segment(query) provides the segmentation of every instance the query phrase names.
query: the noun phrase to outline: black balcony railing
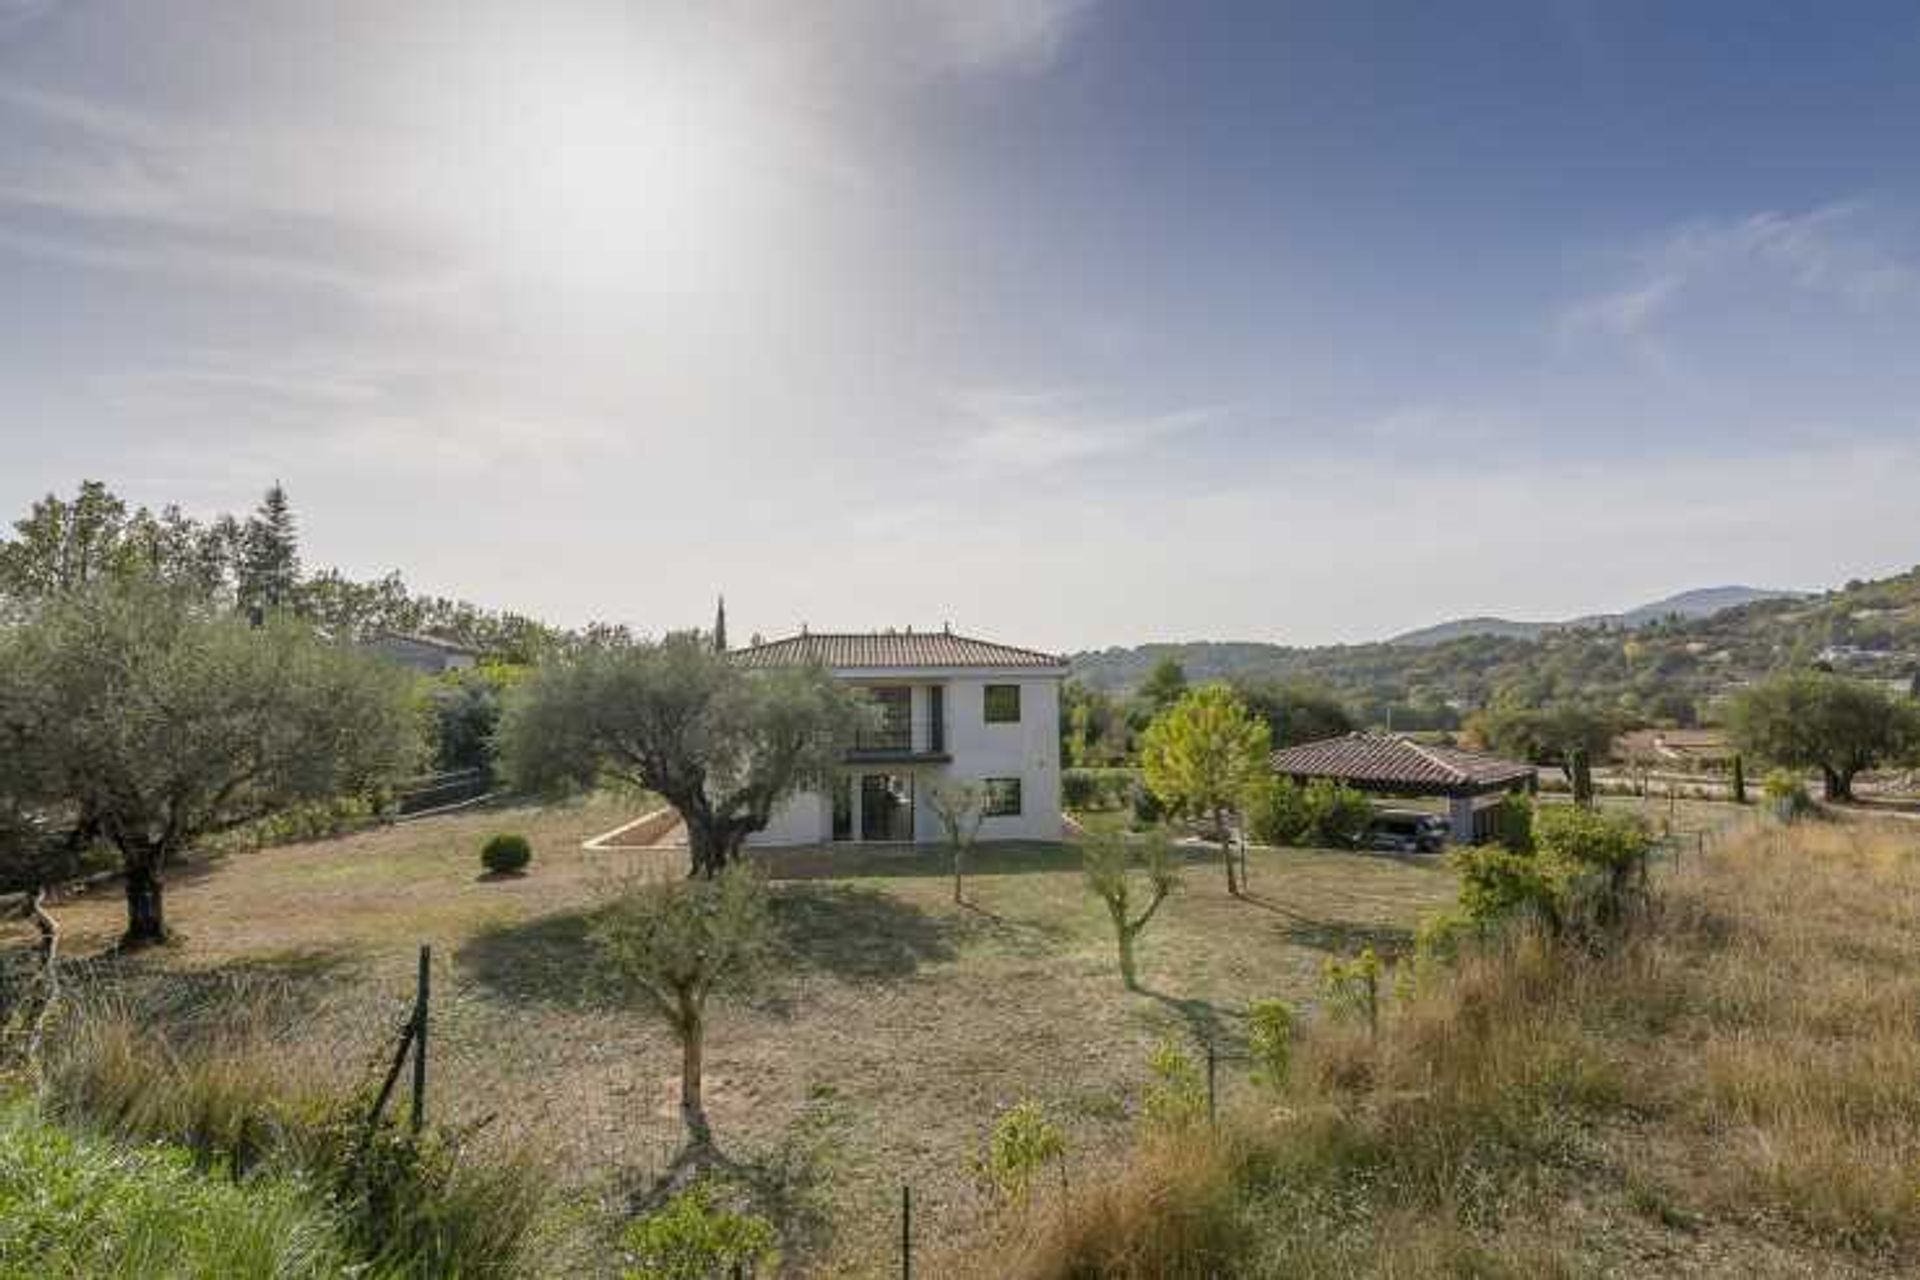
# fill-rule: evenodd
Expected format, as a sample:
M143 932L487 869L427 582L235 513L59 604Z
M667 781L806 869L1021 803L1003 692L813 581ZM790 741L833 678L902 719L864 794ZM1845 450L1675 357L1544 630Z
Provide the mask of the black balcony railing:
M911 720L891 719L857 732L849 754L865 756L941 755L945 753L944 725L936 720L917 718Z

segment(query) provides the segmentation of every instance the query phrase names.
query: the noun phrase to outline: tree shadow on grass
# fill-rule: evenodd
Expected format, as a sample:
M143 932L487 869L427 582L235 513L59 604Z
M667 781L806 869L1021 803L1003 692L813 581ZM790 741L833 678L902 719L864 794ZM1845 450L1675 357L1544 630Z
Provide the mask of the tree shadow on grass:
M877 980L910 977L924 964L950 961L957 957L955 939L967 926L955 918L937 916L887 893L857 885L827 883L787 885L772 896L773 933L784 957L798 967L853 980Z
M1205 999L1194 997L1177 997L1143 986L1137 992L1155 1001L1179 1018L1194 1042L1201 1045L1211 1043L1223 1047L1237 1043L1244 1037L1234 1022L1243 1016Z
M1385 959L1412 951L1415 933L1407 926L1375 921L1350 921L1317 919L1255 894L1247 893L1240 897L1241 902L1284 918L1289 922L1280 929L1280 938L1292 944L1335 954L1349 954L1370 946Z
M454 953L458 969L495 994L514 1004L551 1006L572 1011L606 1010L624 1007L627 1003L605 977L590 931L605 907L545 916L526 921L492 924L479 931Z
M777 887L771 898L772 937L778 970L822 972L850 980L880 980L910 976L923 964L951 960L957 954L952 940L960 923L942 919L884 892L856 885L811 883ZM629 1003L609 978L592 938L593 925L607 908L601 907L488 926L459 948L454 959L462 972L509 1002L581 1011L621 1009Z

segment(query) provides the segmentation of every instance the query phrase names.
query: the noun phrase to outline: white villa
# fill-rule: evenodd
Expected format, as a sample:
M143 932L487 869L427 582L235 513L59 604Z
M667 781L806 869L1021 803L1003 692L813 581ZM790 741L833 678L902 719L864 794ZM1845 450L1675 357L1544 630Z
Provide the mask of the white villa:
M781 805L767 828L749 839L756 846L829 842L937 842L945 836L927 798L940 783L973 783L987 797L979 839L1059 840L1062 834L1058 725L1059 693L1067 668L1066 658L945 632L910 632L801 634L734 651L734 659L752 668L822 662L837 678L864 689L880 708L880 724L859 738L827 794L803 793Z

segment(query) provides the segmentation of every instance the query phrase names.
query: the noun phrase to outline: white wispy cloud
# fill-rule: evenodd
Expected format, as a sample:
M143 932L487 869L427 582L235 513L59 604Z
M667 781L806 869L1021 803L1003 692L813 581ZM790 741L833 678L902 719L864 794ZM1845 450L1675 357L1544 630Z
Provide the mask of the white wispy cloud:
M1055 62L1092 7L1092 0L921 0L926 19L939 44L943 62L960 70L1000 72L1034 72L1044 70Z
M1619 339L1642 340L1644 350L1655 350L1648 340L1661 321L1675 313L1689 297L1719 283L1781 284L1834 298L1848 307L1866 309L1896 301L1920 299L1920 267L1878 237L1863 204L1837 202L1799 213L1764 211L1733 221L1695 221L1673 227L1646 246L1626 254L1626 281L1569 303L1557 315L1555 328L1564 337L1597 334Z
M971 391L952 397L960 424L960 455L968 462L1003 470L1036 471L1140 452L1220 421L1225 410L1217 406L1189 408L1148 415L1103 414L1087 407L1081 397L1061 392Z

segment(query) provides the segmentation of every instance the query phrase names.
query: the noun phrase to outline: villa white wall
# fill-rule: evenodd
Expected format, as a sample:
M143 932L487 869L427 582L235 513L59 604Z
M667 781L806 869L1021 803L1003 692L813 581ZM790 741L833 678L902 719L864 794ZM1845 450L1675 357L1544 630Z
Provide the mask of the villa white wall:
M924 685L944 684L945 743L950 763L880 763L850 765L844 771L853 778L854 832L860 831L858 776L865 773L912 773L915 779L914 834L916 841L932 843L944 840L944 833L929 801L933 788L946 782L982 783L989 778L1019 777L1022 783L1022 813L983 819L978 838L985 840L1059 840L1063 834L1057 725L1061 677L1004 672L858 672L860 682L912 684L916 746L922 745L928 701ZM831 805L825 793L809 792L791 798L778 807L767 829L749 838L754 846L823 843L831 839ZM1018 723L987 723L985 716L985 687L1009 683L1021 687L1021 713Z
M916 818L916 837L931 842L944 838L937 817L924 799L934 784L950 780L979 784L986 778L1017 777L1022 780L1022 814L984 819L979 835L982 840L1026 839L1058 840L1062 833L1058 747L1059 678L984 674L950 678L945 699L946 739L952 763L922 769ZM1018 724L989 724L984 716L985 688L990 684L1012 684L1021 687L1021 715Z

